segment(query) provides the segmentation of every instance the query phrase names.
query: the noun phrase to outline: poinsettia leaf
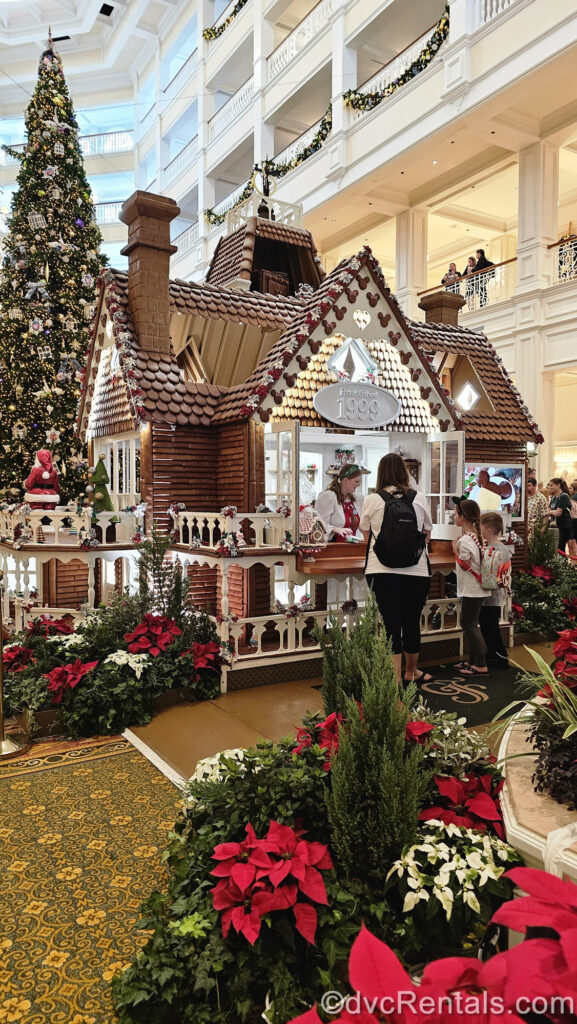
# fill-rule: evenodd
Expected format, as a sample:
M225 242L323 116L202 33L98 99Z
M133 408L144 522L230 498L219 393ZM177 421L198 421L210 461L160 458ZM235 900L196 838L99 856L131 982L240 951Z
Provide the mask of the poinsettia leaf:
M318 903L328 905L328 901L324 882L321 873L315 868L307 865L305 873L304 879L300 881L300 889L302 893Z
M231 870L231 878L238 887L240 891L244 894L254 881L255 877L255 868L247 863L236 863Z
M549 903L554 903L563 906L569 905L577 907L577 886L571 882L565 882L557 876L539 869L520 867L516 867L506 872L504 877L508 878L516 885L530 895Z
M477 794L472 798L466 801L466 806L469 811L485 821L498 821L502 819L501 812L496 804L487 793L482 792Z
M352 947L349 959L349 978L353 989L370 998L380 998L385 995L396 997L399 992L412 992L413 985L409 976L394 953L389 947L374 936L363 926Z
M435 776L435 782L440 795L449 799L454 804L462 804L466 798L466 793L464 785L459 779L453 778L445 778Z
M303 903L297 902L293 907L296 929L311 945L315 945L315 940L317 924L317 913L314 907L307 903Z

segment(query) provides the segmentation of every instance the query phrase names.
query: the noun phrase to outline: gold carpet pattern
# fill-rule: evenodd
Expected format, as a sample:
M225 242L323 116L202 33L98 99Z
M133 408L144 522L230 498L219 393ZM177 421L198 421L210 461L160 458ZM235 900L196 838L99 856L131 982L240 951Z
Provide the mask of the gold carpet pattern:
M125 965L149 936L136 928L141 903L155 888L165 886L166 875L159 859L180 807L177 789L125 741L117 737L112 740L36 746L28 757L3 763L0 774L0 1024L112 1024L114 1017L110 995L110 978Z

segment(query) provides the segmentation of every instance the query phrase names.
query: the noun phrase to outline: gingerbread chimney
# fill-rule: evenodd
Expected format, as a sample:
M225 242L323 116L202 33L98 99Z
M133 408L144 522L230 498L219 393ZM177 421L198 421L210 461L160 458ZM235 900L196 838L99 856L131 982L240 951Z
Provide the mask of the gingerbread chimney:
M128 241L121 253L128 256L128 293L132 317L138 336L140 347L145 350L170 351L169 258L178 248L170 243L170 223L181 212L173 199L137 190L123 205L119 219L128 225Z
M418 307L425 312L425 323L440 323L458 327L458 317L459 311L465 303L465 298L457 293L441 290L435 293L423 295Z

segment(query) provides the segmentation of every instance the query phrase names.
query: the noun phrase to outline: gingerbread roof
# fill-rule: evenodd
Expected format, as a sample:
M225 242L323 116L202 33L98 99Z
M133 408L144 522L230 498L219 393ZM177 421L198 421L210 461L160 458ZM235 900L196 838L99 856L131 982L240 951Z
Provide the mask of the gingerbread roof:
M494 440L497 419L500 436L507 440L535 440L540 437L538 428L505 371L502 362L486 338L465 328L407 320L384 280L381 267L366 246L361 252L340 264L301 308L299 314L246 381L223 394L214 417L217 422L258 415L260 419L291 417L308 424L325 425L312 406L315 391L333 379L326 369L326 361L336 346L332 340L335 333L357 338L361 333L368 349L378 366L378 383L398 396L402 406L400 417L386 428L418 431L464 429L470 439ZM485 389L495 414L461 413L443 386L432 365L435 354L445 348L468 358ZM352 315L357 309L368 313L371 328L361 332ZM505 434L500 424L503 418L506 422Z
M280 243L281 250L289 246L295 246L299 249L307 251L309 255L304 264L304 272L314 286L318 285L325 275L320 263L312 236L309 231L271 220L258 217L249 217L246 222L233 232L220 238L213 254L206 278L206 282L212 285L225 286L236 280L251 281L253 271L261 269L258 257L259 239ZM275 266L270 269L282 270L282 266Z
M462 413L463 426L469 439L490 441L496 439L496 424L498 424L498 439L515 442L535 441L540 437L539 428L506 371L502 360L485 336L465 328L438 323L427 323L408 321L411 337L425 354L444 352L467 357L482 384L493 408L494 413L471 411Z
M106 269L99 280L100 294L93 336L87 359L88 371L80 401L77 420L79 432L84 437L90 421L91 433L98 436L137 428L140 421L147 420L183 425L209 425L223 389L215 385L185 381L173 352L154 352L140 349L130 314L126 273ZM109 320L112 325L111 339L113 346L105 347L104 323ZM116 361L112 353L118 353Z
M178 313L185 313L207 319L222 320L260 326L269 329L278 328L284 330L292 321L297 313L302 307L300 302L294 298L260 293L177 280L169 282L171 310Z

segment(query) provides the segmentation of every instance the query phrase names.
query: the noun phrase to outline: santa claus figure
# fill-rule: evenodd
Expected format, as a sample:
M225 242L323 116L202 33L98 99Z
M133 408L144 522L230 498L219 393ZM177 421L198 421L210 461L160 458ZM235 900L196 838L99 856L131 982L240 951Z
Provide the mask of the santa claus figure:
M36 463L25 482L26 492L23 500L28 503L32 509L53 509L57 506L59 499L59 484L58 475L53 465L51 451L42 449L36 452Z

